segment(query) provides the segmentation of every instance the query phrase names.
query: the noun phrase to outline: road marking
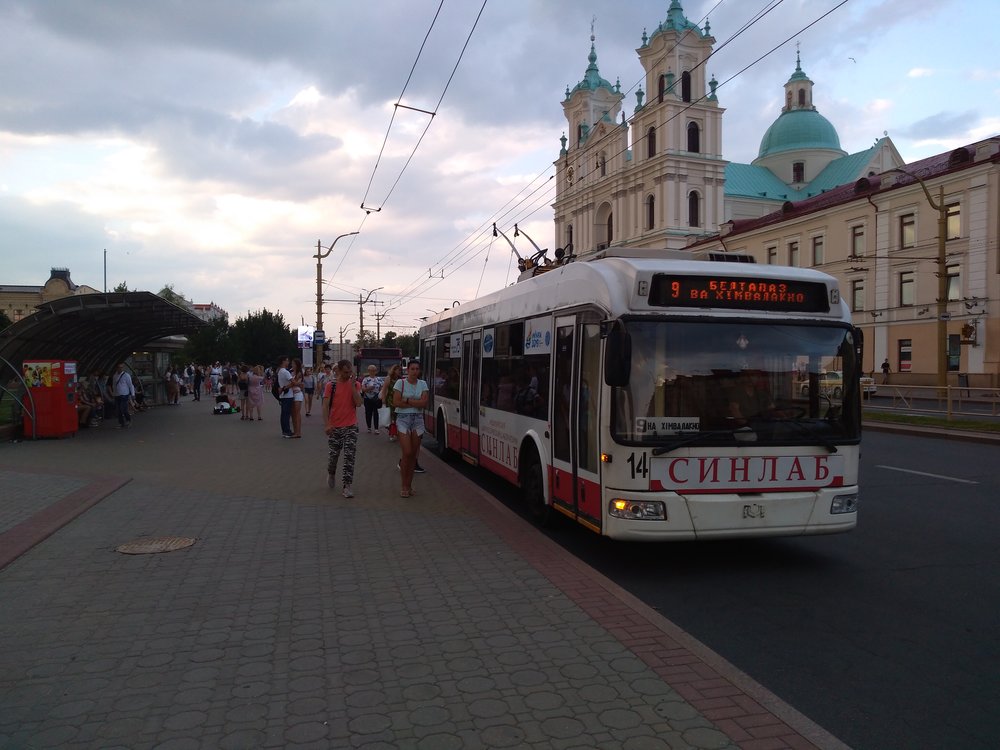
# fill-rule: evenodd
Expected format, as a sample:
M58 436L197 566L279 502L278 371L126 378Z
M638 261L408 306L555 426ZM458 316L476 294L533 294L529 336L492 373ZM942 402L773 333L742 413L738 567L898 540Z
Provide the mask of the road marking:
M923 476L961 483L977 485L977 481L968 480L952 477L930 473L906 469L884 465L877 465L876 468L880 468L895 471Z

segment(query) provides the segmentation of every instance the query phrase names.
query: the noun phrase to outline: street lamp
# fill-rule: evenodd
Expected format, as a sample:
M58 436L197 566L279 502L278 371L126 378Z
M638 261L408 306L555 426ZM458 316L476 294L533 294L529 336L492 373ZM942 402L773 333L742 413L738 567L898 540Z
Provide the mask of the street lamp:
M363 339L364 333L364 329L363 320L364 322L363 309L364 305L370 300L372 295L377 291L384 289L384 287L379 287L368 292L364 299L361 298L361 293L359 293L359 341Z
M937 272L938 282L936 335L938 339L937 346L937 384L944 394L947 388L947 306L948 284L946 251L947 207L944 200L944 185L939 185L939 197L936 203L924 180L910 172L897 167L886 172L898 172L910 177L919 183L931 208L938 212L938 235Z
M317 239L317 252L314 257L317 259L316 278L317 287L316 296L317 303L316 322L316 330L323 331L322 316L322 259L328 256L333 250L337 242L344 237L348 236L357 235L357 231L339 235L334 241L329 248L325 248L321 245L321 241ZM323 358L324 344L315 344L316 354L316 362L318 366L323 366Z

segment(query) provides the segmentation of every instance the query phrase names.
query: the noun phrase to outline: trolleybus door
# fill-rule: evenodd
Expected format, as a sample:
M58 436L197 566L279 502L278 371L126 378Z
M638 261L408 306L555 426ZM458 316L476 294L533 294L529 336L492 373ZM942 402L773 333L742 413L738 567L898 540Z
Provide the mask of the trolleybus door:
M460 449L464 459L478 465L479 455L479 390L481 359L481 331L463 334L461 367L460 418Z
M553 386L550 400L552 404L552 452L551 497L556 508L598 531L601 527L601 508L598 407L600 376L600 328L598 316L587 311L577 316L556 318L555 349L553 363Z

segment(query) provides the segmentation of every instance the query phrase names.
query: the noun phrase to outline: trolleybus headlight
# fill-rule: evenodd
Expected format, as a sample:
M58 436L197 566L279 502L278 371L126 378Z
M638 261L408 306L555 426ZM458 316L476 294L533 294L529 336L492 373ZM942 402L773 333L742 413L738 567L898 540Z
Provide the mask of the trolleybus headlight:
M667 520L665 503L659 501L640 501L621 498L613 498L609 504L609 514L614 517L630 520Z
M830 510L831 514L836 514L853 513L857 512L858 504L858 493L838 495L833 497Z

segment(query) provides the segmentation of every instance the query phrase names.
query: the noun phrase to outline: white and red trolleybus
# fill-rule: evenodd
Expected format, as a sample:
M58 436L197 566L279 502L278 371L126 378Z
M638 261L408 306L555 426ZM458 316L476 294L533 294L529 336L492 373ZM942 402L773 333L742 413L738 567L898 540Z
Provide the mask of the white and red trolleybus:
M668 540L837 533L856 527L861 426L861 340L833 277L812 269L712 261L740 256L610 248L585 261L562 262L524 273L516 284L427 319L421 330L423 375L432 390L425 418L443 456L456 454L519 485L530 508L541 521L554 509L604 536L635 540ZM830 371L841 373L843 386L837 393L819 386Z

